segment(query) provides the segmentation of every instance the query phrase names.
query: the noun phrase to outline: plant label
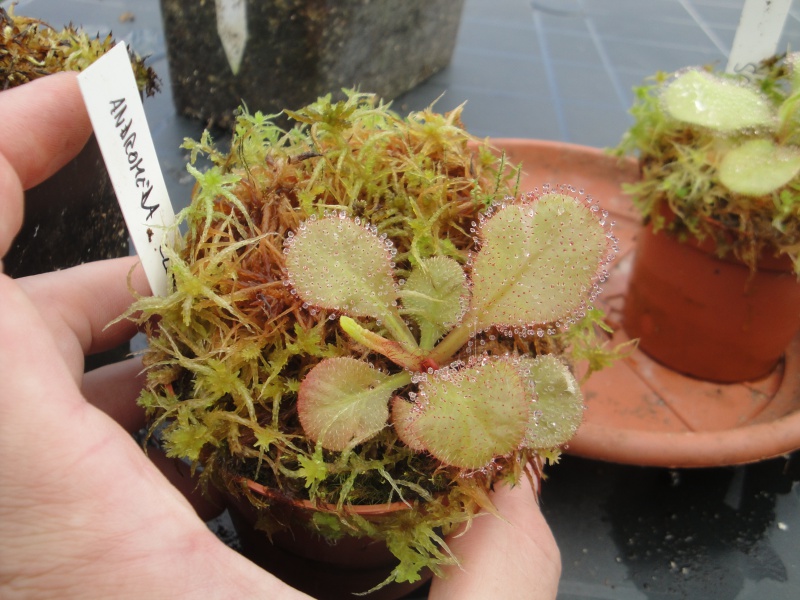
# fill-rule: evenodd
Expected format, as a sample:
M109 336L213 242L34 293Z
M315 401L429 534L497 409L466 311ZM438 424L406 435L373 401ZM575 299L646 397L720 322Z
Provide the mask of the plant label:
M778 42L791 6L791 0L746 0L743 8L726 69L727 73L738 73L746 76L754 71L757 64L762 60L775 54Z
M225 54L233 74L237 75L242 61L248 36L246 9L246 0L215 0L217 31L223 46Z
M174 213L157 157L125 43L118 43L106 54L79 75L78 81L96 137L129 232L144 269L154 295L166 295L168 287L167 282L168 259L164 248L170 245Z

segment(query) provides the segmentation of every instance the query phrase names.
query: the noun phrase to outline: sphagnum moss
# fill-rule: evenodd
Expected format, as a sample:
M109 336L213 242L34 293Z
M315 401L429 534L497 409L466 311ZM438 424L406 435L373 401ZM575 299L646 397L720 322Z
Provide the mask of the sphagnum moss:
M59 30L38 19L14 14L14 3L7 10L0 6L0 89L9 89L50 74L65 71L82 71L111 49L115 43L110 34L104 38L93 37L70 24ZM159 91L160 83L154 71L146 65L141 57L131 53L132 66L139 89L149 97Z
M582 354L603 361L589 334L597 313L589 307L614 237L593 215L590 201L565 188L520 197L517 170L461 127L461 108L444 115L427 110L401 118L371 96L350 92L346 101L333 103L328 96L299 111L285 111L299 126L286 132L261 113L239 113L229 154L217 150L207 132L199 142L186 141L192 164L203 154L213 165L204 172L188 167L197 180L191 205L178 216L187 232L172 258L172 289L165 298L140 298L129 313L145 327L150 343L144 357L148 382L140 398L169 453L202 466L202 477L266 508L264 526L269 529L269 500L251 494L241 480L248 477L285 497L339 507L314 518L313 525L328 536L367 535L384 540L401 562L388 580L415 580L424 566L439 574L443 565L455 563L441 537L483 509L493 511L488 493L499 480L514 484L539 473L544 460L554 460L579 423L582 407L578 384L561 358L572 339ZM348 505L405 501L410 510L369 521L346 510Z

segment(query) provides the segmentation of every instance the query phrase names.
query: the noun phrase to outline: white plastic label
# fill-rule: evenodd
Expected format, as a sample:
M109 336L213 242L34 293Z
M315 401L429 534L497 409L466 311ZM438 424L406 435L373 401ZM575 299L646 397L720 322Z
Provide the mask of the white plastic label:
M171 227L174 222L174 213L157 157L125 43L119 43L78 76L79 84L95 134L128 229L154 295L165 295L167 291L167 276L168 260L163 248L171 243Z
M234 75L238 74L248 37L246 9L246 0L215 0L217 31L221 41L230 67Z
M778 42L791 6L791 0L745 0L739 23L730 54L726 72L747 75L752 72L760 61L775 54Z

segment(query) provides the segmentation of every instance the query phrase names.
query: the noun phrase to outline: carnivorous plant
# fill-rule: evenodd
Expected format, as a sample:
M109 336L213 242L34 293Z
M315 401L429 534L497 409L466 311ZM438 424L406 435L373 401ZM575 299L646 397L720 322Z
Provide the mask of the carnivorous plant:
M461 108L444 115L429 109L402 118L371 95L349 92L342 102L325 97L299 111L284 111L298 126L286 131L261 113L240 112L229 152L218 150L208 133L184 145L191 155L190 172L197 180L191 205L178 216L186 235L171 256L172 289L166 297L140 298L129 313L148 331L147 384L140 398L169 454L191 461L202 470L201 477L264 508L262 526L269 531L282 525L269 517L270 499L251 493L247 480L267 486L280 496L327 507L310 524L330 540L347 534L383 539L400 562L388 580L414 581L425 566L440 574L442 565L458 562L441 537L483 510L494 512L488 493L496 482L519 483L537 477L544 461L555 460L580 423L583 409L581 391L568 359L571 353L599 356L589 334L597 317L592 303L616 245L606 215L589 195L566 186L549 186L523 193L517 189L518 171L486 143L470 136L461 126ZM407 508L376 522L354 515L348 506L404 502ZM194 166L201 155L211 162L204 171Z
M711 238L721 256L731 253L753 268L761 255L787 255L794 263L796 272L800 273L800 83L797 67L799 54L771 57L741 74L715 73L710 67L685 69L674 74L659 73L644 85L636 89L636 101L631 111L635 121L615 151L619 154L633 154L639 158L642 180L627 187L646 222L652 221L656 231L664 226L669 232L684 238L689 234L699 239ZM664 209L675 215L674 219L665 219Z

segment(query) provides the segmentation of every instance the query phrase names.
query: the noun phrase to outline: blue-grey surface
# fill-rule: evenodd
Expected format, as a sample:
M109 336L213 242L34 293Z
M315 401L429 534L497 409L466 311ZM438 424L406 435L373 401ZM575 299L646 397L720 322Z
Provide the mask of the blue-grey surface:
M566 457L544 485L543 507L562 550L564 569L559 598L564 599L800 599L800 493L798 456L745 467L684 471L618 466ZM627 111L633 97L630 89L658 70L669 71L693 64L726 63L744 0L467 0L456 50L450 67L394 102L399 111L423 108L438 98L437 108L445 111L467 101L463 120L474 135L550 139L601 147L615 145L630 122ZM187 202L192 181L183 168L187 157L178 148L184 136L199 137L203 125L174 115L158 0L21 0L15 10L60 25L72 21L91 32L112 33L146 56L165 82L163 93L144 104L174 204L181 206ZM778 49L800 46L800 6L793 7Z

